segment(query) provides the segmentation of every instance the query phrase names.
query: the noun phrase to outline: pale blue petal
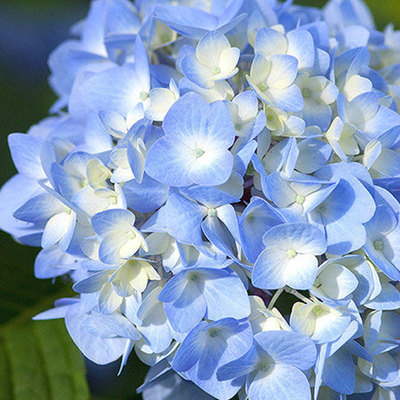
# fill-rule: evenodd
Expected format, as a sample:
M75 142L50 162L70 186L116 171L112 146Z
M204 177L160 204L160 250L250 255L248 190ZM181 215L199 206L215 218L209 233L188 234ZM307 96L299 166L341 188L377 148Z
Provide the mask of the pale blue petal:
M236 202L240 199L237 197L232 197L230 193L224 191L214 187L210 186L201 186L193 185L187 188L180 189L180 192L191 199L195 200L204 205L208 208L217 208L225 204L230 203Z
M251 348L253 341L252 331L248 322L244 322L240 324L234 319L226 318L210 324L202 333L203 335L204 345L198 364L188 371L187 376L201 388L210 394L217 398L225 399L230 398L240 389L244 382L244 378L222 382L217 379L217 370L219 366L227 363L240 357ZM213 337L209 336L212 330L216 330L217 335Z
M217 378L221 381L230 380L244 376L252 372L256 367L258 360L257 351L254 345L249 351L242 356L237 359L226 364L219 368L217 372Z
M307 31L303 29L300 28L289 31L287 34L288 46L287 54L294 56L298 61L298 66L299 70L311 70L314 65L314 42L311 34Z
M198 325L188 334L176 353L172 362L172 366L175 371L179 372L183 372L187 371L195 365L198 361L200 357L204 346L204 342L201 332L207 325L207 323L203 321Z
M350 395L354 392L355 382L355 372L352 354L347 352L345 349L340 349L334 354L325 360L325 362L322 374L322 379L324 383L334 390L338 392Z
M318 260L315 256L309 255L298 254L297 256L287 262L283 275L283 278L285 282L289 287L300 290L307 290L311 288L314 282L317 275Z
M214 144L215 147L228 148L233 145L235 137L235 130L225 103L221 101L217 101L209 104L209 119L208 121L206 135L204 139Z
M236 257L237 250L236 247L236 243L232 235L229 231L227 227L221 222L217 216L213 217L207 216L201 224L202 230L207 239L219 249L223 251L226 254L232 257Z
M162 206L167 201L169 188L165 185L155 180L146 174L144 174L142 182L139 183L134 180L130 180L123 185L122 189L126 198L127 205L135 211L143 213L153 212Z
M192 54L187 56L182 60L181 67L182 71L187 78L197 85L205 89L209 89L214 87L213 75L210 69L206 67L197 60L196 56Z
M285 286L285 282L283 278L283 267L288 259L286 251L273 247L272 247L262 251L255 263L252 275L252 282L255 287L266 289L278 289Z
M309 174L314 172L326 164L332 154L332 150L329 144L323 142L319 140L313 138L309 138L301 141L302 142L298 143L299 154L295 169L305 174Z
M176 140L186 143L193 138L196 139L199 135L203 136L206 132L207 128L207 121L209 114L209 106L202 96L192 92L193 93L187 93L174 103L166 115L163 122L163 128L167 136L171 135Z
M145 168L148 175L158 181L165 185L181 187L190 185L192 182L190 175L191 167L196 161L193 150L183 143L178 141L180 139L171 137L165 136L154 143L147 154Z
M281 249L292 249L301 254L305 254L322 255L326 250L326 240L323 232L311 224L305 223L288 223L276 226L272 228L264 235L263 240L264 244L268 247L276 246Z
M199 286L197 282L189 280L184 290L179 298L172 303L165 303L164 308L172 327L179 332L187 332L194 328L201 320L206 315L207 305Z
M230 272L227 270L214 270L208 269L205 273L205 282L203 290L204 299L207 303L207 318L214 320L218 320L223 318L230 317L237 319L241 319L247 317L250 313L250 305L247 292L241 280L234 272ZM232 292L236 293L234 297L232 297Z
M181 6L166 6L158 5L155 11L156 18L180 34L198 39L204 34L206 30L214 30L217 26L217 18L199 9Z
M121 232L113 231L115 232L110 232L104 235L99 248L99 258L103 263L108 264L115 265L120 263L121 259L120 252L121 248L128 240L127 236L125 232Z
M64 197L68 200L72 200L71 199L75 193L76 194L82 187L80 184L80 180L68 174L62 166L54 162L51 166L50 171L53 182L55 186L56 191L60 193Z
M85 119L89 109L97 113L104 110L117 112L126 117L130 111L141 101L140 97L140 93L144 91L149 92L149 82L143 82L139 80L138 74L134 66L129 65L116 67L94 74L82 81L76 80L71 95L69 105L69 111L74 118L78 120Z
M239 231L243 250L246 257L250 262L255 262L260 253L265 248L262 240L264 233L274 226L284 222L282 216L268 203L264 200L258 197L253 197L251 201L242 214L239 220Z
M43 170L40 158L41 150L41 140L31 135L15 133L8 136L8 143L13 161L19 173L31 179L42 179L46 178L45 172Z
M292 366L276 364L271 371L265 372L259 371L252 381L248 390L249 399L254 400L265 400L265 395L267 392L269 396L275 400L311 400L311 395L310 386L308 380L302 372Z
M1 205L0 210L0 225L1 229L18 238L23 243L33 246L40 246L41 236L43 229L43 225L39 224L38 226L18 220L13 217L13 213L27 201L38 193L37 192L40 187L37 182L27 178L21 174L17 174L5 183L0 190L0 201Z
M191 161L189 175L189 179L194 183L200 185L221 185L227 182L231 174L233 167L233 156L230 151L222 149L217 149L212 151L208 151L202 156L197 159Z
M127 210L119 209L113 209L111 210L107 210L97 214L92 217L91 221L93 228L98 235L103 236L112 231L117 230L122 230L123 231L126 226L132 225L135 221L135 217L133 213Z
M245 175L245 173L252 157L257 147L257 142L252 140L249 142L244 146L235 154L234 165L234 170L238 172L241 176ZM264 128L265 123L264 121L263 126Z
M138 311L138 316L139 320L138 328L149 345L152 350L157 353L162 352L168 348L173 338L172 331L162 303L158 301L157 296L159 292L158 287L149 293L147 293Z
M283 178L279 172L274 172L268 176L267 182L269 198L279 207L282 208L287 207L295 202L297 197L297 193L293 190L288 180Z
M180 296L185 289L189 279L190 279L190 272L184 271L179 273L170 279L162 289L158 297L160 301L165 303L169 303L173 302L180 297Z
M313 341L307 336L289 331L285 331L267 331L259 333L255 336L255 340L261 347L265 351L270 355L275 362L292 366L302 370L306 370L312 367L316 361L317 351Z
M400 293L398 289L393 285L389 282L383 282L381 290L379 294L371 300L364 303L366 307L377 310L397 310L400 306Z
M80 267L79 263L75 263L75 260L71 257L63 252L59 247L60 246L54 245L56 246L46 249L42 249L36 257L34 267L35 277L39 279L47 279L52 278L63 275L76 268Z
M65 208L63 204L54 197L47 193L43 193L30 199L21 207L14 212L13 216L18 219L23 221L30 222L46 222L53 216L64 211Z
M85 313L81 310L81 304L70 306L66 314L65 320L68 332L77 346L86 357L97 364L107 364L116 360L123 354L126 342L126 339L118 338L104 338L91 334L85 325L89 315Z
M261 54L265 56L277 54L286 54L288 45L287 40L283 34L274 29L270 28L263 28L258 31L256 36L254 50L255 54Z
M332 110L330 105L323 104L319 104L312 99L304 99L304 107L301 114L307 126L316 126L320 127L322 131L326 131L329 127L332 119Z
M169 197L166 207L166 212L167 224L169 232L179 241L187 244L202 245L201 228L201 223L205 215L205 210L199 204L184 197L176 193L172 193Z
M293 84L285 88L271 88L268 90L268 94L270 97L270 102L274 105L280 108L285 111L298 112L302 110L304 105L303 97L300 90L296 85Z
M108 280L111 274L107 271L103 271L92 275L79 281L73 285L73 289L78 293L91 293L99 291Z
M140 339L141 335L134 326L128 319L117 312L112 314L106 315L97 311L92 311L89 317L85 323L86 328L92 333L96 335L104 338L111 337L116 337L116 336L130 339L136 341Z
M146 49L139 34L137 36L135 41L134 50L134 61L135 69L138 75L139 80L142 84L145 82L149 82L150 73L148 59Z

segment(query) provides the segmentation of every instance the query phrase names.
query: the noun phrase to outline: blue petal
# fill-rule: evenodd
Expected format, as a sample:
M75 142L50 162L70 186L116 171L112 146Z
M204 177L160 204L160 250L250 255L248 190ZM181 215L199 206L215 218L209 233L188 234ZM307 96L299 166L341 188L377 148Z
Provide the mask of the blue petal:
M208 240L218 248L224 252L228 255L235 258L237 254L236 243L234 238L224 223L216 216L207 216L201 224L202 230Z
M303 373L297 369L289 365L276 364L270 371L266 372L259 371L250 385L248 391L248 395L251 400L265 400L265 395L267 392L269 396L275 400L289 400L293 399L300 400L311 400L311 394L309 382Z
M27 201L25 204L14 212L14 217L20 220L28 222L46 222L54 215L64 211L64 205L60 202L54 197L47 193L43 193L36 196Z
M209 105L201 95L192 92L186 94L173 104L163 121L163 127L167 135L173 135L175 139L187 144L189 139L210 140L216 147L227 148L233 144L235 133L234 127L225 104L220 101L215 102Z
M180 297L184 290L190 278L190 272L184 271L179 273L170 279L162 289L159 295L159 300L165 303L169 303L173 302Z
M249 323L247 321L240 324L234 319L226 318L210 324L201 332L203 341L203 348L200 354L199 362L190 370L185 375L200 387L208 393L219 399L227 399L233 397L244 383L244 378L222 382L217 379L217 371L218 367L238 358L248 351L252 345L253 337Z
M119 230L119 228L124 227L128 225L133 225L135 218L134 214L128 210L118 209L114 209L112 210L107 210L99 213L93 216L91 220L93 228L98 235L103 236L110 232L114 230Z
M19 173L31 179L44 179L46 176L43 170L40 158L41 148L41 140L31 135L15 133L8 136L8 143L13 161Z
M85 325L90 332L104 338L110 337L111 338L116 336L130 339L135 341L139 340L141 336L137 330L131 322L124 316L117 312L112 314L106 315L97 311L92 311L88 319L86 320Z
M340 349L334 354L325 360L325 362L322 374L322 378L323 382L335 391L349 395L354 392L355 382L355 372L352 354L347 352L345 349Z
M187 332L194 328L199 323L206 313L207 305L202 293L200 285L204 278L199 277L199 283L190 279L190 276L185 288L179 297L173 303L164 303L164 308L172 327L179 332Z
M145 292L145 297L137 312L137 316L140 321L138 325L138 329L142 334L152 350L157 353L165 351L170 345L173 338L173 330L172 330L163 307L163 303L159 302L157 297L161 288L157 287L150 287L149 291Z
M312 37L310 33L304 29L298 28L291 31L287 33L288 47L287 54L291 55L297 58L298 62L298 66L299 70L306 70L310 71L314 65L314 42Z
M311 138L309 139L303 140L298 144L299 152L299 157L297 158L296 169L304 174L309 174L314 172L326 164L332 154L332 150L328 143L325 143L320 140Z
M169 232L179 241L187 244L202 245L201 228L201 223L205 215L205 209L200 206L199 204L184 197L176 193L172 193L169 197L166 207L167 217L167 224Z
M205 284L203 290L203 294L207 304L207 318L214 320L230 317L240 319L247 317L250 313L250 305L247 292L241 280L234 272L230 272L226 270L220 270L206 269L205 272ZM232 297L232 292L236 293L234 297Z
M178 350L174 357L172 364L173 369L178 372L183 372L187 371L195 365L198 361L201 355L201 351L203 350L204 342L200 339L203 339L200 334L203 329L207 326L207 323L203 321L192 330L186 337L182 344L180 345Z
M301 91L294 83L286 88L282 89L277 89L273 88L269 89L268 93L272 99L272 104L280 108L285 111L298 112L302 110L304 105L303 97Z
M182 61L181 65L182 71L187 78L197 85L205 89L213 88L215 82L210 78L212 78L212 74L211 70L200 63L197 59L195 55L192 54L185 57Z
M286 283L283 278L283 269L282 267L288 259L286 251L281 250L277 248L270 248L261 252L255 263L252 275L252 282L255 287L266 289L278 289L284 287Z
M271 206L264 200L254 196L251 201L242 214L239 220L239 229L243 250L247 259L251 262L255 262L264 247L262 239L264 233L272 227L276 225L284 222L282 216Z
M150 82L148 77L145 81L139 80L139 75L134 66L130 65L123 65L125 66L111 68L93 75L84 80L85 77L81 77L82 81L76 80L71 95L69 105L69 110L72 116L78 120L85 120L89 109L97 113L103 110L118 112L125 117L134 106L141 102L140 93L149 91Z
M143 213L153 212L162 206L166 201L168 197L169 187L155 180L146 174L144 174L143 179L141 183L136 182L135 180L131 180L125 183L122 188L125 195L128 207L132 208L135 211Z
M254 345L249 351L239 358L224 365L218 369L217 373L217 377L219 381L231 380L237 378L242 377L252 372L256 367L258 360L257 351Z
M123 354L125 347L126 339L120 338L103 338L97 335L93 335L85 325L90 315L81 310L81 304L71 305L66 314L65 320L68 332L77 346L86 357L97 364L107 364L116 360Z
M189 175L191 168L190 168L196 160L192 150L184 144L179 142L174 138L166 136L160 139L152 145L147 155L145 169L148 175L165 185L181 187L190 185L192 181Z
M285 331L267 331L259 333L255 336L255 340L261 347L265 351L270 355L275 362L292 366L302 370L306 370L312 367L315 363L317 355L317 350L312 340L307 336L289 331Z

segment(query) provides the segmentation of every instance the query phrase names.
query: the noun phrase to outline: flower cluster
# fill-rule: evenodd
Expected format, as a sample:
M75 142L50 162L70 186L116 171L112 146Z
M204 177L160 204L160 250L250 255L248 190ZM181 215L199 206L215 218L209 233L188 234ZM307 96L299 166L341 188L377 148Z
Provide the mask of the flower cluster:
M136 0L94 0L86 20L73 27L74 39L61 44L50 57L51 84L59 98L50 111L52 115L25 133L9 135L10 152L18 172L0 191L0 227L24 244L42 247L34 263L37 278L70 277L77 296L58 300L55 308L38 315L37 319L64 318L69 333L85 357L101 365L122 358L121 369L132 351L151 368L141 389L144 399L231 399L238 393L242 400L373 399L400 399L400 292L396 284L400 279L400 35L391 25L383 33L376 30L371 15L361 0L331 0L322 10L274 0Z

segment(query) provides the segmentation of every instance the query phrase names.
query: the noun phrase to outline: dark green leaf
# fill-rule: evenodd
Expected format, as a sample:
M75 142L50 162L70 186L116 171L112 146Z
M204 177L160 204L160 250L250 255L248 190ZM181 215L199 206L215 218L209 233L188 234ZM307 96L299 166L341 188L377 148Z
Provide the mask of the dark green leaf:
M90 399L83 358L69 336L62 320L44 321L33 321L32 317L40 312L52 307L54 302L58 298L74 295L69 284L58 282L54 285L49 281L41 281L34 278L33 273L33 256L31 250L16 243L9 238L1 241L0 250L8 250L2 254L18 254L18 258L26 256L26 266L19 265L10 258L5 257L0 284L0 400L86 400Z

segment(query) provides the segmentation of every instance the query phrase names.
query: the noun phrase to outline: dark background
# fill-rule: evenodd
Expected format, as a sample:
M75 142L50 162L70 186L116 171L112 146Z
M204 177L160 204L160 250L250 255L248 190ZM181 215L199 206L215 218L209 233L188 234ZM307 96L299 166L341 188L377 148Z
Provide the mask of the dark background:
M48 73L47 59L50 52L67 37L70 26L86 16L90 1L78 0L0 0L0 186L16 172L11 161L6 140L8 134L15 132L26 132L32 124L36 123L46 116L49 108L56 99L47 82ZM10 296L23 296L33 280L33 263L37 250L19 245L6 234L0 231L0 281L8 288L18 287L19 291L10 290ZM118 398L125 399L135 399L135 388L140 385L145 371L138 360L131 359L121 378L115 378L118 366L100 367L88 363L89 382L92 389L94 399ZM388 22L394 22L396 27L400 27L400 0L367 0L375 17L378 27L382 29ZM10 315L10 307L4 300L0 306L0 322L3 316ZM310 1L298 1L297 3L319 6L326 2L318 0ZM50 281L41 282L42 288L48 288ZM16 308L15 313L22 311Z

